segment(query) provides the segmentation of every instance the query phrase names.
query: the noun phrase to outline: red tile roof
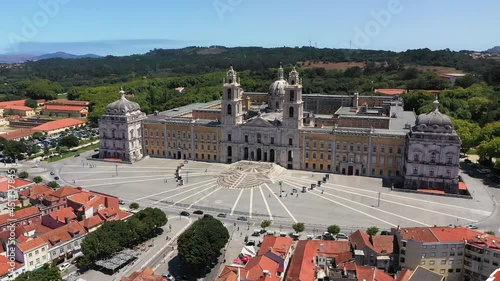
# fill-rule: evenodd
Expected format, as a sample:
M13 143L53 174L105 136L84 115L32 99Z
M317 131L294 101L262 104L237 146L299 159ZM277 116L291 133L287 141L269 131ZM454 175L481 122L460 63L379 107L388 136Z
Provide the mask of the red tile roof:
M47 186L43 184L35 184L26 189L22 190L19 194L21 196L26 196L27 198L36 199L40 197L44 197L54 192L54 190Z
M278 236L266 235L263 240L261 247L258 253L258 255L260 255L264 254L269 251L270 247L274 253L282 254L286 254L289 252L290 248L293 243L293 239L289 237L282 237Z
M352 253L350 247L350 243L347 241L314 240L300 240L297 244L288 270L287 281L313 281L315 276L315 260L318 255L329 258L334 258L337 264L346 262L352 259ZM319 251L322 243L323 251Z
M21 105L11 105L3 107L4 109L9 110L27 111L33 111L33 108L27 106Z
M485 234L477 230L461 227L412 227L408 228L401 228L399 232L403 240L411 240L424 243L441 242L459 242L467 240L472 243L472 241L476 241L478 236L490 241L495 240L495 237L490 235Z
M366 266L356 266L356 275L358 280L375 281L393 281L394 279L386 273L374 267Z
M408 269L404 269L406 270L401 271L396 274L396 277L394 281L409 281L412 274L412 270Z
M0 255L0 277L1 277L8 274L10 272L9 270L11 267L9 263L10 261L8 258L2 255ZM15 262L15 267L16 269L22 266L23 266L23 264L16 261ZM2 247L0 247L0 248L4 248Z
M487 280L485 281L499 281L500 279L500 269L495 270L492 274L491 272L491 274Z
M153 269L147 267L141 271L134 272L128 277L124 276L119 280L124 281L167 281L166 279L161 276L154 273Z
M99 215L95 215L91 217L83 220L84 221L79 222L81 225L87 229L90 229L99 225L105 222Z
M43 108L44 109L54 111L74 111L78 112L87 111L87 108L84 106L80 106L62 105L55 105L45 104Z
M12 179L10 183L9 182L9 178L7 177L0 177L0 191L6 192L10 189L15 188L13 189L21 188L34 183L32 182L24 179L18 178Z
M4 214L0 215L0 224L2 224L6 223L10 220L14 219L16 220L20 220L36 215L40 215L40 212L38 208L39 207L33 206L25 208L15 211L14 210L14 214L13 218L10 214Z
M51 195L55 197L60 198L67 197L81 192L83 192L79 190L70 186L63 186L52 193Z
M259 280L262 275L264 270L268 270L271 276L275 276L277 272L279 264L275 261L264 255L259 255L249 260L245 267L246 272L245 278L251 281L255 280Z
M49 244L49 247L51 247L58 243L66 242L72 240L75 235L82 234L86 233L86 231L77 221L72 221L65 225L51 231L44 233L38 237L42 239Z
M103 219L106 220L113 218L116 220L123 220L127 218L132 216L132 214L121 210L118 208L108 207L110 208L103 209L98 211L98 215Z
M25 104L26 99L21 99L23 100L18 100L8 101L0 102L0 108L4 108L8 106L24 106Z
M418 192L428 193L435 194L445 194L445 192L441 190L425 189L417 189Z
M377 93L380 93L388 95L397 95L402 94L407 90L403 89L375 89L376 94Z
M32 128L33 131L47 132L61 129L74 126L85 124L86 122L84 121L72 118L64 118L66 119L61 119L53 121L48 122Z
M28 129L25 128L21 129L20 129L2 134L0 136L8 140L13 140L15 139L28 137L33 135L34 131L32 129Z
M238 267L232 266L225 266L220 274L216 280L217 281L238 281ZM247 272L244 268L240 268L240 276L246 276Z
M67 207L62 209L51 212L49 215L51 218L61 223L66 223L66 219L71 220L75 220L77 217L71 207Z
M386 254L392 254L394 250L394 243L395 237L392 235L384 235L372 236L373 245L370 241L370 237L365 231L358 230L349 236L350 242L358 248L368 247L379 254L385 253Z
M47 244L42 238L38 237L17 245L19 249L22 252L28 252L32 250L43 246Z
M459 186L458 184L459 190L467 190L467 187L465 183L463 182L459 182Z

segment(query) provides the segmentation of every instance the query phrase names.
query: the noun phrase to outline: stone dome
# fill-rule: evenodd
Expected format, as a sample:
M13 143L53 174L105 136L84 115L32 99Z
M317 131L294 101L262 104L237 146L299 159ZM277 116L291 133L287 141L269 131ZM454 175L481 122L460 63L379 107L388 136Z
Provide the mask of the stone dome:
M268 94L271 95L284 96L285 94L285 89L288 84L286 80L284 78L284 71L281 64L278 70L278 75L277 80L272 83L269 88Z
M425 114L421 114L417 117L416 124L417 126L421 125L432 126L446 127L447 126L453 127L453 124L451 119L446 115L440 112L438 108L439 104L439 100L435 100L433 103L433 109L434 110L429 113Z
M285 89L287 85L287 81L286 81L282 79L281 80L277 80L272 83L269 88L269 92L268 90L269 95L280 95L284 96L285 94Z
M120 93L120 99L107 105L106 107L106 111L108 114L117 115L122 115L140 110L140 107L138 103L130 101L129 100L125 98L125 93L122 88L119 93Z

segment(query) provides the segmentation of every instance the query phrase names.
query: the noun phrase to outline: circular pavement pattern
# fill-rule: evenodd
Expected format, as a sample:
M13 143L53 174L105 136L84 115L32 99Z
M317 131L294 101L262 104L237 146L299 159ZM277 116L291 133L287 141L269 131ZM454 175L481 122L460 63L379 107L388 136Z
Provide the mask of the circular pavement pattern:
M186 210L191 212L198 209L214 215L225 213L229 219L235 219L241 216L247 216L251 224L258 225L262 220L271 219L275 225L290 225L296 222L305 222L307 232L335 224L344 229L364 229L370 226L377 226L383 229L400 226L467 225L487 219L494 209L490 195L486 194L486 190L470 185L475 191L474 200L392 191L388 188L382 187L382 179L375 178L339 175L332 174L327 182L312 190L308 189L303 194L302 186L308 187L322 179L326 174L286 169L269 163L257 163L239 162L232 165L191 161L182 168L181 173L184 183L181 187L174 179L174 172L180 164L179 160L153 158L145 159L133 165L90 161L79 158L68 158L47 169L56 170L63 181L70 185L80 186L86 189L118 196L127 203L136 202L142 207L158 207L170 213L175 213ZM95 168L90 168L85 162L95 164Z

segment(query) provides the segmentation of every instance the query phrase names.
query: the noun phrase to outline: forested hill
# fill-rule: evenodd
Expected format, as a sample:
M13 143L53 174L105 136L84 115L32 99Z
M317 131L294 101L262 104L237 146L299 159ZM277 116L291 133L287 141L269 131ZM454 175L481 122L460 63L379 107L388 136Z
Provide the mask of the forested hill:
M51 81L60 83L64 88L70 88L76 86L96 86L129 81L137 77L162 77L200 74L225 70L232 63L237 70L260 71L275 67L281 62L285 65L298 64L306 62L326 63L331 62L363 62L382 63L391 69L399 69L410 66L441 66L452 67L470 73L475 73L484 77L487 82L494 83L500 83L500 71L492 69L499 64L488 60L473 60L466 51L457 52L448 50L432 51L428 49L409 50L404 52L378 51L374 50L321 49L309 47L295 48L276 48L244 47L228 48L220 46L210 47L189 47L181 49L155 49L145 54L120 57L110 56L99 58L86 58L74 60L54 59L24 63L19 67L8 68L0 66L0 83L10 83L21 80L47 79Z

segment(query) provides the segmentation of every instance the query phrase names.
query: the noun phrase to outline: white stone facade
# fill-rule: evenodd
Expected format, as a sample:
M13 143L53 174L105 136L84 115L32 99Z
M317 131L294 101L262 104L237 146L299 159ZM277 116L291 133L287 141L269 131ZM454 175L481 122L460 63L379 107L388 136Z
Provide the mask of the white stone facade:
M104 159L108 158L113 159L119 159L125 162L133 163L143 158L142 137L142 122L146 117L145 113L141 112L138 104L127 100L125 97L125 93L122 89L120 92L120 99L110 104L106 108L106 114L99 119L99 133L100 139L99 158Z
M460 139L453 126L451 119L447 116L439 112L439 103L436 99L433 111L427 114L422 114L418 117L415 125L411 130L407 137L406 157L405 166L405 188L412 189L424 189L441 190L447 193L458 194L459 159L461 143Z

